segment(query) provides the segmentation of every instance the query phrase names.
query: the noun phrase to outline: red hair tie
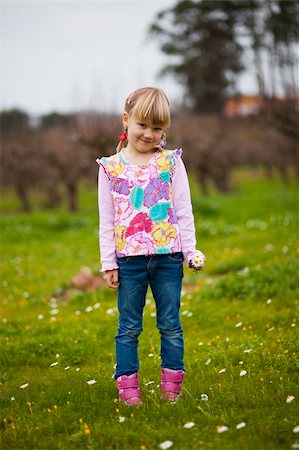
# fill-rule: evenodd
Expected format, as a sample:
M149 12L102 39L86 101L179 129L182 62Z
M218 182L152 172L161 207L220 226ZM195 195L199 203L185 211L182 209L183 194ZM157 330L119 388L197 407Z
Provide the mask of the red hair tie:
M127 140L127 136L126 132L121 132L123 133L120 133L118 137L120 141L125 141Z

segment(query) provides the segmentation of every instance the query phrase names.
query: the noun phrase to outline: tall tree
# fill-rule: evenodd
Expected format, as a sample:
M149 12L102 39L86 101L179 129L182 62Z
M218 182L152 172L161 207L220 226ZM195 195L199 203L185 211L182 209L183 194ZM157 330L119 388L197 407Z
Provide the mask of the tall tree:
M254 66L256 81L259 95L263 98L266 94L265 77L264 73L265 69L263 61L263 53L266 48L266 36L264 30L264 25L266 13L266 8L263 0L239 0L238 5L237 32L240 41L242 38L242 45L244 50L251 50L253 55L252 61ZM247 68L251 62L250 63L247 58Z
M236 24L239 1L235 2L220 0L203 0L197 1L185 0L179 2L171 9L160 12L150 29L151 35L158 37L161 43L161 49L165 54L176 57L175 62L165 67L164 73L173 73L186 88L188 103L195 111L221 112L227 92L234 86L237 74L242 71L243 67L241 61L242 48L237 40L236 31Z
M290 97L294 97L298 91L298 79L296 79L296 73L298 73L298 51L299 29L299 5L298 1L292 0L267 0L267 16L265 22L265 30L270 36L270 43L269 47L271 58L273 62L272 70L277 70L280 78L280 85L285 96ZM273 94L276 94L275 90L276 86L273 86Z

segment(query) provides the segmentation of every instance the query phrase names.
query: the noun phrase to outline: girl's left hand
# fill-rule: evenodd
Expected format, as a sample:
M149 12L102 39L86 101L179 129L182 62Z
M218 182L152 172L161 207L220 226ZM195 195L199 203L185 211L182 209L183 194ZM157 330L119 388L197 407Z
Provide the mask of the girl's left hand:
M205 256L201 251L197 250L197 251L193 253L189 259L189 267L196 271L197 270L202 270L204 266L206 260Z
M120 284L118 280L118 270L116 269L112 269L114 270L108 270L104 272L103 278L109 288L117 289L118 288Z

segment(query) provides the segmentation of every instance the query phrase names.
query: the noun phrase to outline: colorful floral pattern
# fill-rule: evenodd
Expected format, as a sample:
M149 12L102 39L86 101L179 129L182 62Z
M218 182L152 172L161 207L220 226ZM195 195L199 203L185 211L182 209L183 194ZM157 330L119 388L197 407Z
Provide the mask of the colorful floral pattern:
M115 211L115 232L116 252L117 256L161 254L181 251L181 246L178 222L172 200L171 180L176 166L176 161L182 154L181 150L163 150L157 153L148 165L140 166L129 165L123 157L122 152L107 158L101 158L100 163L104 168L110 181L112 198Z

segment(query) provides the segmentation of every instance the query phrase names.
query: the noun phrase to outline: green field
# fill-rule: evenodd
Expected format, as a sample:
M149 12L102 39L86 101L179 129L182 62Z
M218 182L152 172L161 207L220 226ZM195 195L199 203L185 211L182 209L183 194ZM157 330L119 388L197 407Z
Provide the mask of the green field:
M192 183L193 204L198 236L198 246L207 256L206 269L198 274L185 268L182 302L182 319L185 337L185 357L186 373L183 398L173 406L160 399L159 336L155 324L153 296L148 292L139 351L141 365L140 376L143 405L137 409L118 404L115 383L112 379L114 361L114 338L117 326L115 292L104 287L94 291L68 290L72 278L85 266L98 273L97 192L86 185L81 186L78 213L70 214L63 207L58 211L44 211L39 206L42 201L38 193L32 194L36 207L30 215L17 212L17 203L12 193L5 192L2 199L1 258L2 262L1 297L1 449L92 449L147 450L158 449L164 441L172 441L172 449L266 450L299 448L299 427L298 290L299 256L298 184L294 180L285 185L277 177L267 181L260 171L250 172L244 169L233 174L233 191L226 195L214 193L204 199L199 193L196 183Z

